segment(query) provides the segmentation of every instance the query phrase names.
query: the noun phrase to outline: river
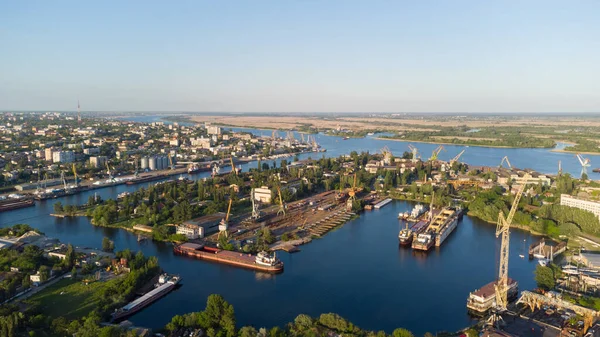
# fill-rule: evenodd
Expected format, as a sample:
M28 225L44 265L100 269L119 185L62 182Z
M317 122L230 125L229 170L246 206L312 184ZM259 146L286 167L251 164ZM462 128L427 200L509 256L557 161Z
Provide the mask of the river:
M392 331L396 327L410 328L417 336L426 332L455 331L471 323L465 305L469 292L493 280L496 276L499 243L494 234L495 226L466 216L443 246L424 256L398 246L397 234L401 226L396 214L412 209L413 203L396 201L379 210L369 211L322 238L302 247L300 252L295 254L279 253L286 270L277 276L172 255L171 244L149 242L138 243L135 235L123 230L94 227L83 217L62 219L50 217L55 199L38 203L35 207L0 213L0 226L4 227L18 223L27 223L50 236L78 246L100 247L104 235L114 241L117 249L143 250L144 254L157 256L161 265L167 272L180 274L183 278L183 286L130 318L137 325L158 328L167 323L173 315L202 310L209 294L218 293L235 306L238 326L252 324L258 327L286 324L302 312L315 317L322 313L336 312L364 329ZM543 168L540 163L553 163L564 155L546 150L478 148L469 147L462 160L474 165L496 165L507 153L514 165L551 173L553 168ZM369 138L342 140L337 137L317 135L317 141L328 151L322 155L336 156L354 151L377 151L386 144L396 155L406 150L406 144ZM536 264L520 257L534 238L522 231L513 230L511 237L509 275L520 282L520 289L534 289L533 271ZM123 185L100 189L58 199L64 204L83 203L96 192L105 199L126 191L132 191L150 183L131 186ZM462 148L457 146L447 146L447 152L441 154L442 159L451 157ZM425 154L436 146L432 144L417 144ZM576 169L563 158L563 171ZM258 134L270 134L270 130L250 130ZM209 174L204 173L191 176L196 180ZM302 158L323 154L301 154ZM518 165L527 162L532 165Z

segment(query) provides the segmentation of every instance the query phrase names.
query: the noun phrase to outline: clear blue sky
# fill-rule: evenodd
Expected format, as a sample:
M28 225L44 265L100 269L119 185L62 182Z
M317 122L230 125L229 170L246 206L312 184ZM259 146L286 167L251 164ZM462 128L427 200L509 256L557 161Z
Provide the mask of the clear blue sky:
M525 1L353 1L349 0L303 1L147 1L0 1L0 109L31 110L75 110L78 96L83 110L138 111L208 111L311 112L315 111L444 112L600 112L600 1L529 0Z

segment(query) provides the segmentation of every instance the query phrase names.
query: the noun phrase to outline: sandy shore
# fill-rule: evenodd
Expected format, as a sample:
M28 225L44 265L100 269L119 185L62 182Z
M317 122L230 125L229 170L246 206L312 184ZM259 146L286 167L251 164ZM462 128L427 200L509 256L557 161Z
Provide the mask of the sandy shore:
M566 153L579 154L596 155L600 155L600 152L590 152L574 151L559 149L552 149L551 152Z
M511 148L511 149L515 148L519 148L521 147L501 146L485 145L463 144L452 143L444 142L424 141L408 140L389 138L388 138L377 137L373 139L384 140L395 141L411 143L422 143L433 144L452 145L468 147L476 147L497 148Z

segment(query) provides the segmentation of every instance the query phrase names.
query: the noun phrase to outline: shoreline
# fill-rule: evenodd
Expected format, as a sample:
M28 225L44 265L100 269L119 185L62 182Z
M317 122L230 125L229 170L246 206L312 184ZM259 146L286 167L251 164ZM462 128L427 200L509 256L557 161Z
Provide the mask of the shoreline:
M552 149L551 152L562 153L582 154L593 155L600 155L600 152L593 152L579 151L575 151L560 149Z
M552 149L548 147L515 147L511 146L493 145L483 145L465 144L461 144L445 142L422 141L412 140L407 140L392 138L376 137L373 139L382 140L386 140L402 142L413 143L441 144L442 145L453 145L458 146L469 147L473 146L473 147L496 148L521 149Z

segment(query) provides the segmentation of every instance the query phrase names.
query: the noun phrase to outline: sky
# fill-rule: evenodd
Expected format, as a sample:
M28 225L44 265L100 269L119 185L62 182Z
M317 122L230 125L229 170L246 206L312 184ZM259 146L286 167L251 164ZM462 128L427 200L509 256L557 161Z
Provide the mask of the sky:
M600 112L600 1L510 0L474 1L355 1L351 0L245 1L152 1L68 1L0 1L0 110L76 110L78 98L84 111L288 112Z

